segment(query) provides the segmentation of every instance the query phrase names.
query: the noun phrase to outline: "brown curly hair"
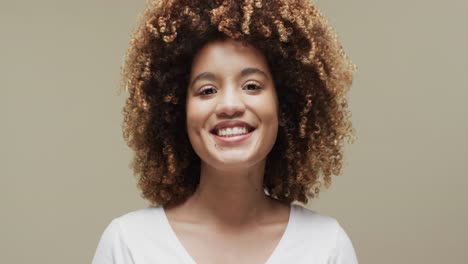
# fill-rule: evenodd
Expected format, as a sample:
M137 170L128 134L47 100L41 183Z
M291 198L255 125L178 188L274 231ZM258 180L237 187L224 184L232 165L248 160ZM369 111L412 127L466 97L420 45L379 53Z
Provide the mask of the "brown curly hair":
M263 52L274 79L279 101L280 123L276 142L267 158L263 185L268 195L288 203L296 201L304 203L318 194L322 183L328 188L331 183L331 176L341 174L344 142L345 138L352 142L354 135L345 95L351 85L355 67L347 57L335 34L321 13L307 0L247 0L243 1L227 0L206 0L202 1L162 0L149 3L131 40L122 72L122 84L129 93L124 109L123 134L130 148L136 152L132 165L144 198L148 199L153 205L179 204L194 192L200 180L200 159L193 150L186 132L186 95L193 56L202 46L211 41L228 38L248 43Z

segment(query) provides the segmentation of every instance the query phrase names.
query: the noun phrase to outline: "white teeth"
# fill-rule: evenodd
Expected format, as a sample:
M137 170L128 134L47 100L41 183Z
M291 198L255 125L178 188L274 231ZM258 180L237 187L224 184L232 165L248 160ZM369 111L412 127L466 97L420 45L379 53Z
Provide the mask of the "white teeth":
M232 136L236 136L246 134L248 133L248 129L245 127L233 127L235 128L231 128L219 129L217 133L218 136L223 136L227 137Z

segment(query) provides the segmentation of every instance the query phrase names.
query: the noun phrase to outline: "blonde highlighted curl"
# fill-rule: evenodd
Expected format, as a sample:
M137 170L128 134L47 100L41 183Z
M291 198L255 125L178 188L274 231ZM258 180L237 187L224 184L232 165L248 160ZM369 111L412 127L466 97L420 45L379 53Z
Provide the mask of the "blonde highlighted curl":
M142 195L154 205L179 204L194 192L199 182L200 160L193 150L186 134L186 115L185 101L192 61L195 53L206 43L215 40L228 38L245 42L261 50L266 58L275 82L280 105L280 124L276 143L267 158L264 180L264 187L268 194L281 201L290 202L296 201L304 203L318 194L323 183L327 189L331 183L331 176L340 174L342 169L344 141L352 142L354 137L346 98L346 94L352 83L352 78L355 67L346 56L336 36L321 13L307 0L247 0L243 1L225 0L184 1L180 0L163 0L149 3L131 40L123 69L123 85L129 94L124 107L123 135L128 144L136 153L132 164Z

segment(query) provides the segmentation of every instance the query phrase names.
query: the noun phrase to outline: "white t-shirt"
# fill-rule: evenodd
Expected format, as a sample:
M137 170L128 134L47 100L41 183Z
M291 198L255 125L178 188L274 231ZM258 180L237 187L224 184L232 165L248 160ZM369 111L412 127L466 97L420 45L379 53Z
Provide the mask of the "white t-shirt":
M192 264L196 263L185 249L173 231L162 207L147 208L128 213L113 220L105 230L100 240L92 264L98 264ZM287 263L302 264L354 264L358 263L352 243L346 233L334 218L316 213L293 203L291 207L289 221L285 231L274 251L265 264L282 264Z

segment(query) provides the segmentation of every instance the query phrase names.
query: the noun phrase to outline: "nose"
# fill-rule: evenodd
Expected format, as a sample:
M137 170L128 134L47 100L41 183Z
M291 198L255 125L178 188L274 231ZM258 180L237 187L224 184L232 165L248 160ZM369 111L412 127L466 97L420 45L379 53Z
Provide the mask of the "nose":
M219 116L230 116L228 117L242 115L245 111L245 105L241 94L238 89L233 88L233 89L227 88L229 89L224 89L220 96L218 96L218 101L215 112Z

